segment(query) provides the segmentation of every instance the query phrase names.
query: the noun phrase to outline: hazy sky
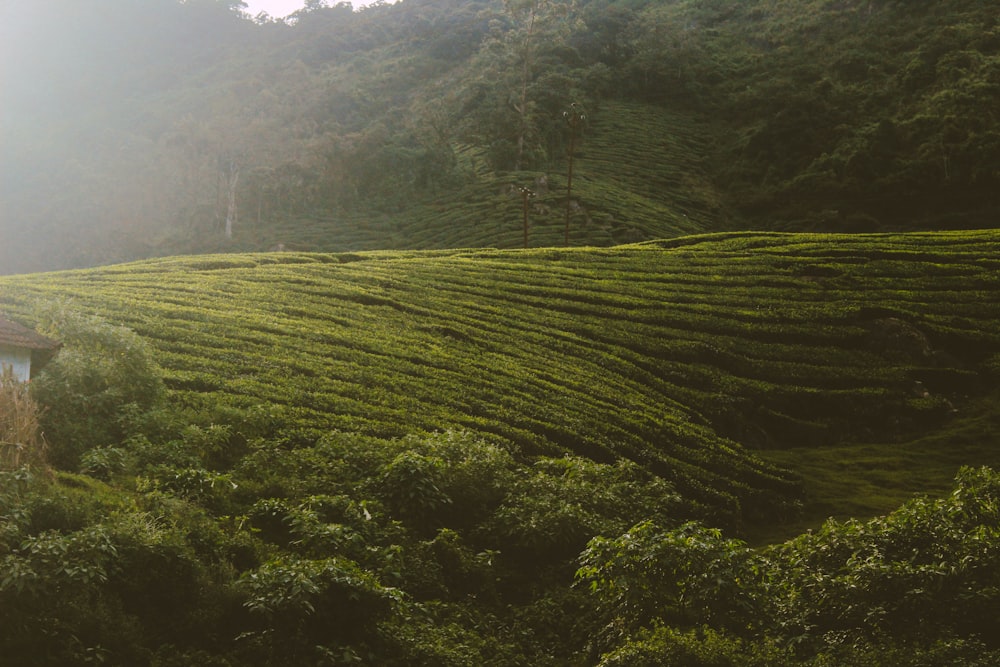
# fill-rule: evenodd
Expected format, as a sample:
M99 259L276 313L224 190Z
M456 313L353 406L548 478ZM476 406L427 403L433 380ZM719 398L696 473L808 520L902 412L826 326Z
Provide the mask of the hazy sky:
M272 16L277 17L283 17L301 8L304 4L302 0L246 0L248 7L247 11L251 15L257 15L260 11L265 11Z
M245 0L248 6L248 11L251 16L254 16L260 12L265 11L272 16L278 18L282 18L300 9L304 6L304 0ZM354 7L365 6L374 0L353 0ZM327 4L334 5L340 0L333 0Z

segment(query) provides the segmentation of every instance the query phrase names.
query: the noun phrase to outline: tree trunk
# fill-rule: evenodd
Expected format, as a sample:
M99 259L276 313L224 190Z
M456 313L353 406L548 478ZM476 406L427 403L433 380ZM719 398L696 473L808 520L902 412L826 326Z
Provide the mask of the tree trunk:
M568 154L567 198L566 203L565 228L565 246L569 247L569 231L572 200L572 191L573 163L575 144L575 125L570 124L570 136Z
M232 226L238 219L238 214L236 196L240 171L235 162L231 162L227 179L227 211L225 225L225 235L227 239L232 239Z
M536 14L536 4L532 3L529 14L526 34L524 42L524 49L522 63L521 87L519 104L515 106L519 116L519 133L517 141L517 153L513 171L519 171L522 165L525 141L528 128L528 85L530 80L533 61L533 47L532 41Z

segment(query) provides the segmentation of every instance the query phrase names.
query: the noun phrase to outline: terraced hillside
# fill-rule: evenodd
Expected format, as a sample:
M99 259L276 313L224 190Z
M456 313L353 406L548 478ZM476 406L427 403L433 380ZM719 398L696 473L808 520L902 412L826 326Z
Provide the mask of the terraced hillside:
M285 253L177 258L65 273L5 278L0 285L0 307L27 318L38 303L61 298L132 328L152 343L174 400L186 406L222 406L266 416L274 435L293 432L303 441L333 429L386 439L450 429L472 431L523 456L575 454L606 462L625 456L675 484L696 515L728 526L783 515L802 492L795 475L763 461L775 450L813 450L853 443L899 443L951 428L965 417L976 400L996 390L1000 365L1000 233L980 232L875 236L713 235L603 249L509 251L485 250L338 255Z
M599 249L409 251L349 254L279 253L190 257L0 279L0 307L11 316L64 331L65 348L32 384L57 470L0 469L0 650L19 664L82 664L97 654L109 665L177 664L594 665L656 664L670 650L700 665L899 664L994 664L999 651L992 625L1000 547L997 473L960 466L999 465L1000 232L868 236L717 234ZM829 515L874 516L902 506L885 518L820 523ZM943 500L912 497L949 488L958 471L956 488ZM817 530L779 544L806 526Z
M719 220L724 218L720 195L702 165L708 153L704 127L685 111L672 111L642 103L608 102L589 114L589 122L575 152L570 233L570 246L607 246L656 238L667 238L719 230ZM525 185L536 193L529 203L529 246L534 247L563 246L566 208L566 160L556 160L560 167L550 172L497 173L490 169L481 149L463 143L451 146L458 177L450 186L437 185L399 210L346 211L340 216L303 217L255 224L251 221L234 235L237 247L264 249L282 245L289 249L330 252L398 248L432 249L478 247L519 248L524 244L522 199L516 188ZM555 156L564 156L565 147L552 147Z

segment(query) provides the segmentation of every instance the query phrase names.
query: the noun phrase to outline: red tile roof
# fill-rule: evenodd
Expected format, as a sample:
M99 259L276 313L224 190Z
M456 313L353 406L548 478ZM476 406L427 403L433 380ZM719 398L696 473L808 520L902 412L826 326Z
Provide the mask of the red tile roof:
M53 350L59 347L60 343L41 335L34 331L17 323L0 316L0 345L38 350Z

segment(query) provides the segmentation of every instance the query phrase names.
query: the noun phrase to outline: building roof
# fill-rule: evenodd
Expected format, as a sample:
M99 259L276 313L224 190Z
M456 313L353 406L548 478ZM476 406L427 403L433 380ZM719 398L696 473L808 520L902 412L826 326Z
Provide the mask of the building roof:
M0 345L23 348L34 350L54 350L60 347L60 343L8 319L0 314Z

